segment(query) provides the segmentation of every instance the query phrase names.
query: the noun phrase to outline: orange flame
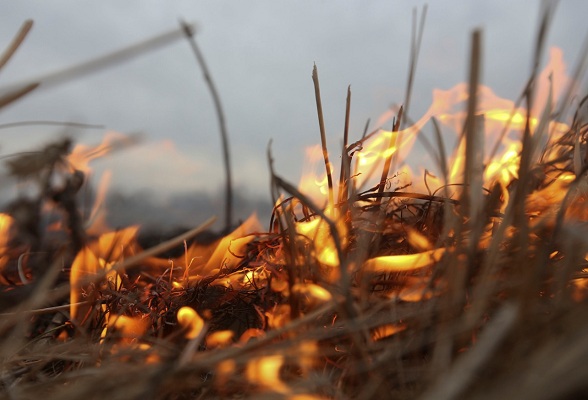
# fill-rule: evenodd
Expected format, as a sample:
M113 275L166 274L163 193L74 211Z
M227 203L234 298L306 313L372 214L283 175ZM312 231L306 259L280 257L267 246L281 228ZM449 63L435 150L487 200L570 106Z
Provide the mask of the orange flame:
M132 317L124 315L109 315L107 325L101 336L104 338L108 330L114 330L119 333L122 342L128 344L134 343L146 333L151 323L150 319L146 316L140 316Z
M340 265L339 257L333 235L337 235L343 248L347 245L348 239L347 227L342 217L338 215L338 211L330 206L325 210L324 214L335 223L336 232L332 232L326 221L318 217L312 220L304 222L300 222L296 224L296 232L300 235L307 237L314 244L316 253L316 259L329 269L325 276L329 282L335 282L339 277L339 273L338 268Z
M432 104L422 117L412 125L399 132L381 130L364 141L360 150L356 151L354 156L358 173L354 180L358 188L379 183L373 174L389 155L397 156L399 171L411 150L417 136L433 117L456 135L460 134L464 125L466 114L463 107L468 97L468 88L466 83L461 83L448 90L434 89ZM487 167L484 174L486 187L497 181L505 186L516 177L519 162L520 138L508 135L522 132L526 122L526 111L522 108L515 109L512 101L498 97L488 86L480 85L477 92L478 100L477 115L484 116L485 147L488 152L496 147L500 152L492 155L492 160L485 160ZM569 81L566 75L566 69L561 49L551 48L549 61L538 80L537 93L530 123L533 130L539 127L540 121L539 117L552 98L558 98ZM307 164L299 185L299 190L320 205L326 204L326 175L320 145L307 149ZM452 166L445 183L461 183L465 148L462 140L448 165ZM553 137L563 134L568 128L564 123L550 122L548 128ZM414 190L422 191L426 189L422 184L412 181ZM501 134L507 122L510 127L505 137L501 139ZM410 176L398 186L410 182ZM442 185L442 181L436 180L437 188ZM392 139L395 146L387 148ZM384 119L388 119L392 113L388 112ZM496 140L502 140L497 145ZM432 166L435 170L439 166ZM440 132L445 136L445 131Z
M229 330L223 330L221 331L216 331L211 333L207 336L205 341L207 348L212 348L225 347L232 343L232 340L234 336L234 332Z
M178 310L177 315L177 319L179 324L186 330L184 334L186 338L191 339L198 337L202 331L204 327L204 321L198 314L195 310L190 307L184 306Z
M253 214L237 228L218 242L210 246L192 246L188 251L185 257L190 260L190 264L185 267L189 268L189 275L195 277L208 276L212 276L218 273L221 269L232 270L243 259L241 258L245 253L247 245L255 238L254 233L264 230L259 222L256 214Z
M259 386L263 389L285 394L289 393L290 389L282 380L280 376L280 370L285 360L283 355L277 354L273 355L265 356L250 359L247 364L246 369L246 376L249 381L250 382Z
M377 328L372 331L372 338L375 342L391 336L406 329L406 326L403 324L387 324Z
M133 226L117 232L112 232L102 235L97 241L82 249L76 256L72 264L70 275L71 290L70 293L70 311L72 320L83 323L91 310L91 304L96 294L93 284L87 280L93 276L97 275L101 272L107 272L106 276L110 283L117 289L120 285L120 278L117 272L111 271L113 264L121 259L132 247L139 227ZM88 304L78 304L85 300Z
M3 277L2 273L9 259L6 253L8 249L8 242L10 238L10 231L12 226L14 222L13 218L9 214L0 213L0 283L6 285L11 284Z

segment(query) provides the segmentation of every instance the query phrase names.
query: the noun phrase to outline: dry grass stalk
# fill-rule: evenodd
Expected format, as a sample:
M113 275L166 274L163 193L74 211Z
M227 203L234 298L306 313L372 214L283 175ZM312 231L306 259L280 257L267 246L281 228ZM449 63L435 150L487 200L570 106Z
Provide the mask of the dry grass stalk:
M325 164L328 184L328 190L329 192L328 197L330 206L334 205L333 183L331 167L329 160L329 155L327 147L327 143L323 112L322 107L322 103L320 91L320 87L317 68L314 64L312 75L315 90L315 94L320 133L322 151Z
M204 57L197 44L194 34L194 28L185 22L181 22L182 27L203 74L206 83L212 96L219 125L222 146L226 180L225 185L225 223L224 232L228 234L233 226L233 199L232 176L228 136L223 108L219 95L206 63Z

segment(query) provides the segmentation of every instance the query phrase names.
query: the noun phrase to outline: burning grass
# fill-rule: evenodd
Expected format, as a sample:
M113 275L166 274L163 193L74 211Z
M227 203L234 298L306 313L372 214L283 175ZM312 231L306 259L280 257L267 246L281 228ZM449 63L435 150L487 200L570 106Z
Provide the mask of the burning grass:
M91 227L79 208L79 191L86 177L68 140L51 144L39 152L15 157L8 162L12 174L35 186L34 197L16 199L0 218L0 352L2 359L0 386L3 398L36 398L277 398L300 399L381 397L439 399L480 398L572 399L587 394L588 320L586 259L588 124L585 119L586 97L579 102L569 124L564 124L566 111L548 99L538 116L516 106L508 112L487 108L485 90L479 83L481 36L474 34L467 111L457 123L462 134L456 157L450 162L443 145L442 126L449 114L432 108L428 116L435 128L439 178L426 172L423 187L402 182L404 172L389 175L399 168L407 140L423 127L421 121L404 129L407 120L400 111L391 131L378 130L349 145L346 129L339 182L335 182L327 154L317 69L313 71L326 170L325 194L317 198L281 179L270 162L275 208L267 230L252 216L232 232L203 244L196 236L208 229L212 221L148 250L141 249L137 226L108 232L95 219ZM492 124L520 133L518 146L508 147L504 134L498 137L505 154L484 159L484 128ZM527 110L533 109L538 71L534 71L523 95ZM365 164L377 141L382 142L374 168ZM368 190L370 171L382 167L382 177ZM179 255L162 256L163 252L180 248ZM347 122L351 96L348 92Z

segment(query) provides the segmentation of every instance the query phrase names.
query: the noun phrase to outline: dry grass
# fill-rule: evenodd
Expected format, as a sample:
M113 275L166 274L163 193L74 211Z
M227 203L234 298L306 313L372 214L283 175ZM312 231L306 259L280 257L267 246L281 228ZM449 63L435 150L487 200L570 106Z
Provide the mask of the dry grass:
M542 141L527 119L518 178L504 186L482 187L476 109L476 90L481 62L481 35L473 34L469 104L464 133L468 171L458 199L435 193L414 193L405 188L387 188L387 169L382 183L362 193L353 184L353 153L368 136L345 148L337 197L331 177L330 210L319 207L274 172L271 157L272 189L277 203L268 232L240 232L227 253L215 264L214 248L194 244L172 262L155 256L205 230L208 224L145 252L121 230L104 249L85 231L77 197L83 176L68 165L69 142L56 143L32 155L22 155L9 161L13 174L36 183L39 195L30 201L16 200L8 211L14 219L9 242L1 243L0 332L0 396L9 399L81 399L313 398L534 399L576 399L588 395L588 370L584 366L588 353L588 300L586 267L588 124L577 111L567 134ZM114 266L74 279L69 276L76 257L84 247ZM190 337L189 328L178 322L177 311L187 305L204 317L203 328ZM42 205L52 203L64 222L59 235L46 230L42 222ZM565 114L548 106L537 126L547 131L548 123ZM210 338L220 331L232 332L232 341L215 347ZM321 246L329 243L338 263L333 267L322 258ZM550 11L546 10L536 45L539 60ZM405 267L396 260L384 266L375 260L389 256L406 256L412 261ZM129 331L117 322L128 317L142 321L139 331ZM313 73L322 135L324 139L317 70ZM84 289L77 304L69 305L71 287ZM442 141L438 140L440 170L447 171ZM300 228L315 220L320 227L305 234ZM522 96L531 107L534 95L529 88ZM55 188L52 178L58 173L65 184ZM402 117L397 119L394 130L399 131ZM349 92L346 119L351 109Z

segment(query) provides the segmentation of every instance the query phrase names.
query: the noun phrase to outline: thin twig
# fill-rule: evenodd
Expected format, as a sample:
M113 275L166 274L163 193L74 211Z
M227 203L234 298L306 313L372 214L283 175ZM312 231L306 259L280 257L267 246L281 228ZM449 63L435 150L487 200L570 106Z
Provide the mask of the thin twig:
M284 240L287 245L284 252L287 265L288 283L288 287L289 293L293 293L293 287L297 282L296 270L298 270L296 260L296 240ZM291 238L295 237L296 232L293 223L286 213L287 209L284 202L280 202L280 209L285 221L278 215L277 222L279 224L281 234ZM268 164L270 171L271 191L273 204L277 204L279 193L279 189L274 170L273 158L271 152L271 140L267 150ZM290 318L294 320L300 317L299 304L297 296L289 296L288 299L290 307ZM285 228L283 222L286 222L288 228ZM270 230L273 228L270 225Z
M400 121L400 129L404 127L408 115L415 75L423 36L427 12L427 7L426 3L423 7L421 15L420 24L416 23L417 15L416 8L413 12L413 29L411 37L411 46L409 66L409 74L407 80L407 85L404 103L404 115L407 116Z
M481 203L483 171L483 147L483 138L479 137L484 133L479 131L479 120L476 115L477 105L477 94L480 81L481 67L481 31L475 30L472 36L471 58L469 75L469 88L467 108L467 115L464 128L465 148L465 157L464 180L467 190L463 191L461 200L463 207L463 214L473 223L482 222L475 220L481 208ZM476 239L471 241L476 244Z
M21 26L20 30L17 33L13 40L8 47L0 57L0 69L2 69L12 57L17 50L23 42L30 31L33 25L33 20L26 20Z
M22 90L34 86L33 89L39 86L46 88L57 85L77 79L98 71L130 60L148 52L168 45L184 35L183 29L175 29L137 43L85 62L43 76L39 76L24 82L14 84L0 88L0 96L5 96Z
M75 122L61 121L37 120L39 121L21 121L9 123L0 124L0 129L7 129L19 127L32 126L60 126L73 128L94 129L105 129L107 126L102 125L79 123Z
M69 311L71 306L72 305L78 305L76 306L88 304L88 301L83 301L79 302L73 304L67 304L56 306L42 308L40 309L30 310L26 311L31 315L38 315L52 313L59 311ZM13 316L17 314L13 312L11 313L0 313L0 317L4 317Z
M3 95L0 89L0 108L4 107L9 104L17 100L33 91L39 87L39 83L32 83L23 87L13 88L7 91Z
M222 144L224 164L225 166L226 181L225 188L226 193L225 206L225 227L224 231L228 233L231 229L232 225L233 204L232 183L232 177L230 156L228 135L226 125L224 113L218 92L214 83L203 55L198 46L194 36L193 27L182 21L180 23L188 40L199 65L200 65L206 83L212 96L218 120Z
M413 19L411 39L411 46L409 64L409 73L407 79L407 83L404 102L398 115L397 128L394 130L399 132L395 142L401 144L403 139L403 129L408 116L414 81L421 44L424 31L427 9L427 4L423 8L421 15L420 25L417 24L417 12L415 8L413 11ZM391 156L391 167L395 169L398 167L399 153L399 148Z

